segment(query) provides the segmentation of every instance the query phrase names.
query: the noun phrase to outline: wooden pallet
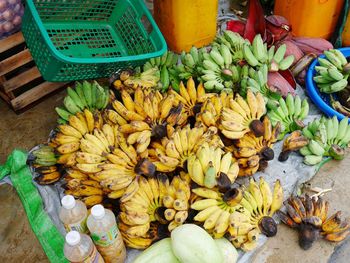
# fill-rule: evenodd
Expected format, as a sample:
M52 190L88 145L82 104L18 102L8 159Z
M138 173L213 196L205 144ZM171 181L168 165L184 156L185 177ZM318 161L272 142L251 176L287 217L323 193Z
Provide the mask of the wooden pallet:
M6 101L11 106L15 112L21 112L40 100L44 97L64 87L68 83L48 82L43 79L37 67L36 67L31 55L25 44L25 41L21 32L19 32L0 41L0 97Z

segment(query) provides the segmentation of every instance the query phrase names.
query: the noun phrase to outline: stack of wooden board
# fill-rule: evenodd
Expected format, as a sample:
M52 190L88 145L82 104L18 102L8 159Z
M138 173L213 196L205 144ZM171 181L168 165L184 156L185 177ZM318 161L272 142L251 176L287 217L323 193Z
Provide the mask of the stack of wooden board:
M56 83L45 81L42 77L33 60L29 50L25 45L25 41L21 32L19 32L0 41L0 97L6 101L11 106L15 112L23 111L23 110L49 94L65 86L67 83L58 82Z

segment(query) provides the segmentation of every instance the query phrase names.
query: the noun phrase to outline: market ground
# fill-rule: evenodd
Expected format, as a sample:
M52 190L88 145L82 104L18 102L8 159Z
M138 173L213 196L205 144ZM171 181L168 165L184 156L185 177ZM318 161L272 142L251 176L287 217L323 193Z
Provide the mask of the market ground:
M56 115L54 111L54 107L61 104L65 92L60 92L20 115L17 115L0 99L0 163L4 163L8 155L15 148L28 150L38 144L46 141L50 130L54 127ZM10 185L0 185L0 254L4 262L12 263L17 262L34 263L49 262L46 257L28 222L24 211L15 190ZM320 263L331 262L343 263L349 262L350 252L350 239L337 247L331 243L320 240L314 244L312 249L304 251L299 248L297 242L297 234L283 225L279 227L277 237L269 239L267 243L256 254L251 262L258 263L266 262L273 263L316 262ZM324 197L331 202L330 211L342 210L345 217L350 215L350 207L348 201L350 197L350 154L346 159L340 162L331 162L325 165L310 183L313 187L330 188L334 189Z

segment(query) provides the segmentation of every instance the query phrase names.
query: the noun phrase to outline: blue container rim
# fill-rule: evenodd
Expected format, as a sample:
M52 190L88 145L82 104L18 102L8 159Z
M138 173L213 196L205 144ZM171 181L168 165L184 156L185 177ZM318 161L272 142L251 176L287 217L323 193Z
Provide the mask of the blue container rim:
M127 56L112 58L73 58L65 55L58 51L52 42L53 41L46 41L50 49L53 53L52 55L57 59L61 61L66 63L79 64L94 64L113 63L142 60L147 59L154 57L158 57L163 55L167 50L167 45L163 35L154 20L148 9L145 5L141 0L132 0L139 2L146 16L150 22L152 26L153 30L155 30L160 39L162 47L160 50L154 52L137 55ZM33 0L26 1L26 5L29 9L32 14L33 18L39 29L41 34L47 39L51 39L50 38L40 18L40 16L34 4Z
M315 66L319 65L317 58L316 57L309 67L306 77L306 88L310 98L319 108L320 110L330 117L337 116L338 120L341 120L346 117L342 114L335 110L330 106L322 99L318 93L318 89L315 82L314 83L313 77L316 71L315 70ZM337 49L343 53L345 57L350 57L350 47L346 47L342 48ZM325 55L321 55L318 57L322 58L325 58ZM349 118L349 122L350 124L350 120Z

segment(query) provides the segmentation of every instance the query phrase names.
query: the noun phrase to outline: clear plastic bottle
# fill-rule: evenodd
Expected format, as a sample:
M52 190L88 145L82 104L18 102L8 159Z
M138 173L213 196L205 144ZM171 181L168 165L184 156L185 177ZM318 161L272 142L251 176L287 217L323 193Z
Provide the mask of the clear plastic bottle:
M116 221L114 214L110 210L106 209L101 205L96 205L91 208L91 213L88 218L87 223L88 228L91 234L90 235L98 250L104 259L106 263L121 263L125 261L126 255L126 251L124 243L121 235L119 231L117 226Z
M88 229L86 224L87 216L87 209L84 203L79 200L75 200L73 196L69 195L67 195L62 198L61 203L62 203L62 207L60 211L59 216L60 219L63 223L67 232L74 230L79 232L82 233L88 233Z
M97 250L91 239L88 235L84 234L80 234L79 232L75 231L70 231L66 236L65 240L66 240L64 247L64 254L67 259L71 262L78 263L78 262L89 263L104 263L103 258Z

